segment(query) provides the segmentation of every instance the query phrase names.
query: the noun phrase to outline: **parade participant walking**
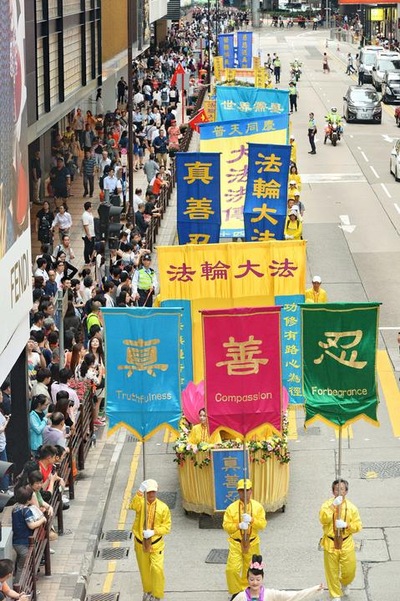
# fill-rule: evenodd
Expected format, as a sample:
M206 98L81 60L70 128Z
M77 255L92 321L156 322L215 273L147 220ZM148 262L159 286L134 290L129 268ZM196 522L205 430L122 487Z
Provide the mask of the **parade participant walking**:
M354 542L352 534L362 530L362 524L357 507L346 499L349 486L347 480L335 480L332 484L333 497L324 502L320 509L319 518L323 528L323 536L321 540L321 545L324 550L324 565L327 584L332 599L340 600L347 592L348 587L354 579L356 571L356 560Z
M132 279L132 295L138 302L138 306L153 307L153 299L155 291L158 286L157 278L154 269L150 268L151 256L148 252L140 256L138 269L136 270Z
M229 505L224 514L223 527L229 536L229 551L226 569L226 575L228 590L233 598L247 586L246 572L251 560L252 555L260 553L260 544L259 531L264 529L267 524L264 509L260 503L252 499L252 482L248 479L240 479L237 485L239 499Z
M295 138L292 134L290 137L290 144L291 148L290 159L291 164L297 165L297 141L296 143Z
M312 280L312 288L307 289L305 292L305 303L328 303L328 298L327 294L325 290L321 288L322 281L320 276L315 275Z
M311 151L309 151L309 154L316 154L315 136L317 132L317 127L315 122L314 113L309 113L308 130L308 136L311 148Z
M302 223L299 217L298 211L292 209L289 213L286 219L284 231L284 236L285 240L302 240Z
M269 589L264 588L263 584L264 572L264 566L261 555L253 555L247 574L248 586L245 591L241 592L235 597L236 601L303 601L315 598L324 588L323 584L318 585L313 587L297 591L288 591Z
M159 499L157 499L158 485L156 481L151 478L141 483L139 490L131 501L129 508L135 511L136 515L132 530L135 538L134 547L141 578L143 590L143 601L157 601L164 597L165 580L164 567L164 550L165 546L164 537L171 529L171 514L167 505Z

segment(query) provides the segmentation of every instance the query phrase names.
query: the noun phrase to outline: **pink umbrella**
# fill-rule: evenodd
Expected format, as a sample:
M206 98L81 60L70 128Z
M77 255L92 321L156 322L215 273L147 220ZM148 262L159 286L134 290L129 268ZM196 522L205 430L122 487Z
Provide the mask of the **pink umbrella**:
M204 406L204 381L200 381L197 385L192 382L190 382L182 392L182 404L184 416L192 424L196 424L200 422L198 413Z

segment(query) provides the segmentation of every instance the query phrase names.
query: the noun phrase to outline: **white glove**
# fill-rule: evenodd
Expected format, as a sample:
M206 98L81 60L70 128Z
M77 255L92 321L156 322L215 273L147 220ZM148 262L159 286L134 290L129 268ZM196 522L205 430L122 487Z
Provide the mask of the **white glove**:
M340 505L343 501L343 497L341 496L336 497L333 501L333 503L332 503L335 507Z
M341 519L337 519L335 522L335 524L336 528L340 529L345 528L347 528L347 522Z
M286 235L285 233L285 238L286 240L293 239L293 236L289 235Z
M154 530L148 529L143 531L143 537L146 539L148 539L154 536Z
M246 530L244 531L248 530L249 524L247 522L243 521L239 523L239 529L242 530Z
M147 480L143 481L140 485L139 490L141 493L145 493L147 489Z
M242 516L243 522L248 523L246 524L250 524L252 520L252 519L251 515L250 515L246 513L245 512Z

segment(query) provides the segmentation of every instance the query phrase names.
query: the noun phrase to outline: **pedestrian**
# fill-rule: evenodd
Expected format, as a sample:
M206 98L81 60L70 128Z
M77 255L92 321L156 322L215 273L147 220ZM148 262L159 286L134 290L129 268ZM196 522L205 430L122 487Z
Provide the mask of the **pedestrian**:
M352 53L348 53L347 58L347 66L345 74L350 75L356 72L356 70L353 65L353 58L351 54Z
M70 173L66 167L64 163L64 159L62 156L58 156L56 160L56 166L53 167L50 172L50 178L55 204L57 209L57 200L61 199L62 202L66 201L69 195L71 182L71 177Z
M135 520L133 525L134 543L135 552L142 583L144 601L158 601L164 597L165 580L164 567L164 551L165 547L164 536L171 531L171 514L167 505L157 497L158 485L156 481L151 478L142 482L129 507L136 512Z
M125 103L125 96L128 89L128 85L124 78L125 77L121 77L117 84L117 104L121 104Z
M327 53L325 52L324 51L323 58L323 70L324 74L330 72L330 69L328 61Z
M154 153L150 153L149 158L144 164L143 169L145 173L148 183L149 184L155 177L157 172L159 172L159 164L156 162Z
M147 252L146 252L140 256L139 261L138 268L135 272L132 279L132 296L137 302L138 306L153 307L153 299L155 292L158 287L158 283L156 274L153 268L150 267L151 259L151 255Z
M84 140L85 120L81 108L77 108L76 113L73 119L72 126L75 136L76 140L78 140L81 148L83 148L84 144Z
M5 432L9 422L11 415L5 415L2 407L0 410L0 461L4 462L8 461L7 455L6 444L6 437ZM8 473L5 473L0 480L0 490L6 493L10 484L10 479ZM3 397L1 391L0 393L0 401Z
M96 165L96 160L91 154L90 150L85 150L85 157L82 162L82 166L81 166L83 177L83 182L84 192L83 197L85 197L89 194L92 199L94 191L94 176Z
M158 136L154 138L153 143L153 147L156 154L156 160L159 165L163 165L167 170L168 156L168 140L166 136L165 128L160 128Z
M308 130L308 136L311 148L311 151L309 151L309 154L316 154L315 136L317 132L317 127L315 122L314 113L309 113Z
M362 86L364 84L364 80L365 68L363 64L361 62L358 67L358 85Z
M38 150L34 153L34 157L32 158L30 168L31 166L32 190L32 202L35 204L41 204L41 183L42 173L40 159L40 151Z
M69 237L70 230L72 226L72 218L70 212L69 214L67 203L64 203L59 206L59 211L56 215L52 223L52 229L53 235L57 227L59 234L60 240L62 243L64 236Z
M247 588L235 597L236 601L247 601L251 600L262 601L304 601L316 598L324 588L323 584L317 585L313 587L296 591L282 591L264 588L263 584L264 572L264 566L261 555L256 554L252 556L251 562L247 571L247 578L248 584Z
M356 560L353 534L362 530L362 524L357 507L346 499L349 486L347 480L337 479L332 483L332 496L321 506L319 517L323 530L323 536L321 540L321 545L324 551L324 565L327 584L332 599L340 600L342 596L347 594L348 586L353 582L356 571Z
M248 479L240 479L237 484L239 499L230 504L225 511L223 521L223 528L229 536L229 551L226 568L226 575L228 590L232 596L231 600L240 592L246 588L247 582L247 569L254 554L260 555L260 544L259 531L265 529L267 522L264 509L260 503L252 499L252 482Z
M294 83L292 80L289 84L289 93L290 107L290 111L292 114L294 109L297 113L297 108L298 92L295 81Z
M321 286L322 280L320 276L314 275L312 281L312 288L307 289L305 292L305 303L328 303L328 297L326 292Z
M84 258L85 264L89 264L92 259L93 252L94 248L94 236L95 238L94 220L92 212L92 203L88 201L84 203L84 211L81 218L83 228L84 254Z
M273 61L274 74L275 78L275 83L280 83L280 82L281 62L278 56L276 56Z
M49 202L47 200L43 202L42 208L37 212L36 217L35 226L35 230L38 236L38 240L43 244L52 245L53 239L52 225L54 220L54 215L50 208Z

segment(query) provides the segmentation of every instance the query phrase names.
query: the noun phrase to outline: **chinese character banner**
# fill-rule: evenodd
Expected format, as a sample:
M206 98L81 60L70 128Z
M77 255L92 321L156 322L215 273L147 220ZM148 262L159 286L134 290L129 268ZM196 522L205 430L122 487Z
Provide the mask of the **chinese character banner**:
M302 356L301 339L301 312L299 303L304 303L304 295L284 295L280 296L275 296L275 304L281 306L281 349L282 371L282 379L283 385L287 392L289 404L296 405L300 405L304 404L303 389Z
M289 95L288 90L280 90L265 88L259 88L240 86L217 86L216 90L217 102L217 121L220 121L252 118L269 115L289 114Z
M175 300L165 300L161 301L161 307L179 307L181 311L180 334L180 350L181 368L180 373L181 391L193 380L193 368L192 345L192 326L191 303L187 300L179 299L179 301Z
M214 493L214 511L225 511L229 504L237 500L237 483L243 476L245 472L245 459L246 461L246 473L249 474L248 453L238 449L212 449L211 452L213 481Z
M235 52L234 43L234 33L228 33L226 34L218 34L218 53L223 59L223 64L224 68L234 68L234 56Z
M205 152L221 152L221 227L220 234L221 238L244 237L244 229L243 212L248 170L248 142L258 143L287 144L288 121L288 115L272 115L264 118L242 119L234 121L219 121L200 125L200 151Z
M252 307L235 309L206 311L202 311L205 366L205 396L210 433L219 430L228 430L235 436L246 437L262 425L269 424L279 432L281 431L282 397L280 347L280 307Z
M181 309L176 308L102 308L105 326L106 372L106 410L110 425L110 433L122 426L126 427L140 440L148 439L163 426L176 431L181 414L180 395L181 350L180 346L181 324Z
M244 69L252 67L252 32L239 31L237 34L237 54L238 68L244 68Z
M186 244L191 243L196 244L219 243L221 220L220 193L220 153L212 153L190 152L188 153L177 153L176 157L177 173L177 219L179 244Z
M287 211L287 187L291 147L282 145L256 144L248 143L248 173L244 211L245 241L266 240L272 238L279 240L284 240L284 229Z
M304 392L306 413L306 423L319 418L337 427L348 425L355 420L363 418L377 425L377 407L378 401L376 385L376 357L379 303L349 304L331 304L305 305L301 307L302 319L302 341Z

